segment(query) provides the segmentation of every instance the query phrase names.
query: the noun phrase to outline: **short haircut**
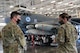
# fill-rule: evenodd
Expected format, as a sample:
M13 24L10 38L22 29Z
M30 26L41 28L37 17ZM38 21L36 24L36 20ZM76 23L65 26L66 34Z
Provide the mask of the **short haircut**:
M13 11L10 16L11 16L10 18L11 20L14 16L21 15L19 12L15 11Z
M65 18L67 18L68 21L71 17L71 16L66 13L63 13L58 16L64 19Z

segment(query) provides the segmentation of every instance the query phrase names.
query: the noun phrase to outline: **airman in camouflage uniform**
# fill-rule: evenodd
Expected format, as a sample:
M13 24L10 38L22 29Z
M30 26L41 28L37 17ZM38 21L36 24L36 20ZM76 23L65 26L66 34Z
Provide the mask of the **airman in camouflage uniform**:
M58 32L57 41L59 45L57 49L56 53L78 53L77 50L76 46L77 32L74 26L69 22L68 21L69 17L68 14L64 13L60 15L60 20L61 22L63 18L64 21L59 23L62 25L59 27Z
M24 37L24 35L20 28L19 27L15 22L11 20L10 23L9 23L3 28L1 32L3 43L3 52L6 53L24 53L24 49L23 49L26 45L26 41ZM14 15L18 12L13 11L15 12L11 12L15 14ZM18 15L18 14L17 13L17 15Z

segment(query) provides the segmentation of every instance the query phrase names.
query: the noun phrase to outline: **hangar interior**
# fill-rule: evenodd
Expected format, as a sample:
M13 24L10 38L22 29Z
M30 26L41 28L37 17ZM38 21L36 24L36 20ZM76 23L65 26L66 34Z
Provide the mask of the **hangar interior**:
M22 10L29 11L33 13L45 15L50 16L57 17L57 15L63 12L67 12L73 16L74 17L78 17L76 18L80 17L79 13L80 14L79 10L80 12L80 0L22 0L24 1L20 0L1 0L0 3L0 17L5 17L9 16L9 15L12 11L21 9Z
M59 14L63 13L64 12L65 12L71 15L72 17L72 19L70 21L76 28L78 32L78 36L77 45L78 51L80 48L80 0L0 0L0 32L1 30L6 24L7 23L10 21L9 16L10 18L10 13L13 11L20 11L18 12L22 13L22 15L21 19L22 19L19 25L21 28L27 40L28 42L29 40L28 46L29 44L28 49L26 52L29 53L55 53L57 44L55 42L52 44L51 45L52 41L51 38L53 39L56 37L53 35L57 35L57 29L59 25L58 24L58 18ZM1 45L0 53L3 53L3 50L1 44L2 46L2 44L0 40L0 47ZM34 41L31 39L33 36L34 34L35 36L34 35L35 41L34 39L35 43L34 43L30 41ZM44 40L40 40L40 41L37 39L41 38ZM32 44L37 44L37 47L36 47ZM80 51L78 52L79 53L80 53ZM51 32L52 31L54 32ZM38 35L40 36L37 36ZM42 36L43 35L45 36ZM46 40L48 41L45 41ZM47 44L49 45L46 45ZM49 46L50 45L52 46Z

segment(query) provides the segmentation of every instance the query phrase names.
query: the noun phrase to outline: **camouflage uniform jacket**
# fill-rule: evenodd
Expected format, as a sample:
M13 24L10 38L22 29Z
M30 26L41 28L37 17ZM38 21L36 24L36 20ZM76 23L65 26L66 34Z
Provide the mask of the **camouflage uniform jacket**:
M68 22L65 24L61 25L59 29L58 28L58 32L57 41L59 45L57 49L57 52L55 53L77 53L76 42L77 36L77 32L74 26L69 22Z
M12 21L9 23L2 29L1 34L3 42L3 52L6 53L20 53L20 49L18 48L21 48L25 46L26 44L26 43L23 32L21 30L18 25L14 23Z

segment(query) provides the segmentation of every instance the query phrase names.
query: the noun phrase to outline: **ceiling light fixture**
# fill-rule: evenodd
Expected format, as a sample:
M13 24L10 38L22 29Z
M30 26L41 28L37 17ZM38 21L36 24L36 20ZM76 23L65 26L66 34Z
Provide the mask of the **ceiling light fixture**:
M38 13L41 14L42 14L42 12Z
M66 10L70 12L72 10Z
M69 10L65 9L66 12Z
M52 16L54 15L49 15Z
M32 8L34 10L37 8L34 8L36 7Z
M74 12L72 9L71 12Z
M43 8L40 8L40 10L43 10Z
M38 14L38 12L35 12L35 14Z
M63 4L66 5L68 5L68 3Z
M50 14L51 14L51 12L47 12Z
M56 9L52 9L53 13L55 10Z
M73 4L69 4L69 6L73 6Z
M0 23L1 26L5 26L7 24L5 23Z
M12 5L8 7L12 8L15 6Z
M74 5L73 7L78 7L78 5Z
M54 11L53 14L56 14Z
M3 17L3 15L0 15L0 17Z
M9 12L10 14L12 13L10 12Z
M51 1L51 3L55 3L57 1Z
M5 20L5 18L2 18L2 20Z
M46 9L48 10L52 9L50 8Z
M62 4L62 2L58 2L58 4Z
M44 0L41 0L42 3Z

